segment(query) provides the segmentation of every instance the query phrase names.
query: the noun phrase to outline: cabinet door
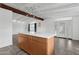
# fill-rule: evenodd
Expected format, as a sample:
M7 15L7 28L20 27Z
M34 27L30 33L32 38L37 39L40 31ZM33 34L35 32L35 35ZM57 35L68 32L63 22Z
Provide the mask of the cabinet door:
M73 29L72 24L72 20L66 20L64 21L59 21L55 22L55 31L57 36L59 37L72 38L72 34L73 30L71 29Z
M22 36L19 36L18 38L19 46L20 48L24 48L26 42L26 38Z
M24 44L24 50L29 53L29 51L31 50L30 46L31 48L31 36L28 36L27 34Z
M44 39L42 40L42 38L39 38L39 37L34 37L34 36L32 36L32 39L28 40L28 50L30 54L37 54L38 55L39 54L40 55L41 54L42 55L43 54L43 55L46 54L47 47L46 47L46 39ZM45 40L45 42L43 40ZM42 42L43 41L43 42Z
M23 35L19 35L18 37L19 47L22 49L26 49L27 45L27 37L26 37Z
M60 37L64 37L65 35L65 23L63 22L56 22L55 24L55 28L56 32L55 30L57 36Z

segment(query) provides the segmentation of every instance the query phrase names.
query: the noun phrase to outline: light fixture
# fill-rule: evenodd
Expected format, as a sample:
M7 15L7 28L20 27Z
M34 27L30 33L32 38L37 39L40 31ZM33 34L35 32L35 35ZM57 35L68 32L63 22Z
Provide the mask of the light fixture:
M23 24L25 23L23 22L22 22Z
M17 21L17 23L25 24L24 23L23 21Z
M25 24L24 23L23 21L13 20L11 21L13 22Z
M12 22L18 22L16 20L12 20Z
M17 23L21 23L21 21L17 21Z

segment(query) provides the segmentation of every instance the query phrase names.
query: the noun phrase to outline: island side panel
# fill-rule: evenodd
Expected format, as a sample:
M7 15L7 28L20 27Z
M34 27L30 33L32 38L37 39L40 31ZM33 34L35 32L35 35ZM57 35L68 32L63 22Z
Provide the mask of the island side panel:
M48 38L47 43L47 55L51 55L55 53L55 39L53 35L52 37Z

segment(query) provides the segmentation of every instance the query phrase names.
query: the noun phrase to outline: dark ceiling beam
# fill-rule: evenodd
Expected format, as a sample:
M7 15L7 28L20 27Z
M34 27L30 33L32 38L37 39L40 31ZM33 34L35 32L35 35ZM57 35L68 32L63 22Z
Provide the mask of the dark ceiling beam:
M31 14L20 10L10 6L6 5L2 3L0 3L0 8L2 8L12 11L12 12L20 14L26 16L30 17L40 20L44 21L43 20L45 19L42 18Z

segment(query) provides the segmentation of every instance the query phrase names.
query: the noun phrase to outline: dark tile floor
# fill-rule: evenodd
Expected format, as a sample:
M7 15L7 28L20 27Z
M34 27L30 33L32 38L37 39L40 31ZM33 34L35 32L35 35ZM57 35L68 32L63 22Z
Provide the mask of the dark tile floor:
M79 41L78 40L74 40L62 39L56 38L55 41L55 54L58 55L79 55Z
M79 41L75 40L71 40L65 39L55 38L55 55L79 55ZM0 48L0 55L29 55L17 47L17 40L16 36L17 38L16 34L14 37L13 35L13 45L11 46L6 47L2 48Z

